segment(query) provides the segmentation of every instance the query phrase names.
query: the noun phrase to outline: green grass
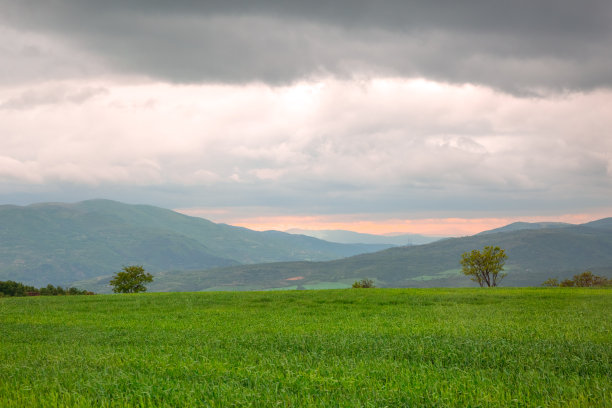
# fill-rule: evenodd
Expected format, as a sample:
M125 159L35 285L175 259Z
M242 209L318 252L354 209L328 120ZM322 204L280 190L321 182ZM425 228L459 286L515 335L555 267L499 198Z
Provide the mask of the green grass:
M354 280L349 283L345 282L321 282L302 285L306 289L340 289L349 288L351 287Z
M228 406L431 407L595 407L612 406L612 290L564 289L351 289L322 291L182 293L0 299L0 407L31 407Z

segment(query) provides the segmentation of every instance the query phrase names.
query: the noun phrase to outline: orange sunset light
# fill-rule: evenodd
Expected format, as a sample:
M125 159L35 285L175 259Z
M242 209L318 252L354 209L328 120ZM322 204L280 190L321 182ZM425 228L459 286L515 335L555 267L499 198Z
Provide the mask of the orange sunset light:
M233 215L230 210L225 211L201 209L179 209L181 213L210 219L216 222L221 222L260 231L269 230L285 231L296 228L310 230L346 230L369 234L390 235L405 233L411 233L436 236L463 236L475 234L479 232L500 227L517 221L530 222L564 222L578 224L605 217L591 214L573 214L557 216L543 216L484 218L440 218L406 219L395 218L385 219L368 219L373 217L361 214L282 216L249 216Z

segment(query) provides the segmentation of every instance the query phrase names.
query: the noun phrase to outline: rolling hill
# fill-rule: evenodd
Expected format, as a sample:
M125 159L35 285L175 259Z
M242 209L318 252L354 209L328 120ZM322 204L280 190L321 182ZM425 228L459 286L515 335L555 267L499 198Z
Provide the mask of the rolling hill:
M281 261L318 261L335 259L386 248L391 245L340 244L327 242L310 237L273 231L260 232L213 222L200 218L187 216L170 210L144 205L130 205L107 200L91 200L73 204L59 203L37 204L23 207L8 205L0 206L0 280L14 280L37 286L49 284L65 285L74 281L112 274L126 264L141 264L152 273L170 270L188 270L244 264Z
M347 287L358 278L373 278L381 287L414 287L471 286L476 285L461 273L459 262L462 253L489 245L497 245L505 249L509 257L506 264L507 278L502 282L502 286L537 286L550 277L565 278L589 269L598 274L612 277L612 217L583 225L554 226L550 228L522 228L458 238L451 238L424 245L393 248L378 252L325 262L287 262L236 266L212 269L206 271L170 272L160 274L152 286L151 290L248 290L253 289Z

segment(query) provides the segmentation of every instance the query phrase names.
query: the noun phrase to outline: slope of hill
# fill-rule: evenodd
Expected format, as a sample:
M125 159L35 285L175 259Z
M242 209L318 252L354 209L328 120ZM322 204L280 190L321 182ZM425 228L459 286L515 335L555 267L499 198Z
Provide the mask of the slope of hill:
M593 223L577 226L556 227L547 229L526 229L442 240L426 245L393 248L374 253L359 255L344 259L325 262L289 262L228 267L199 272L165 273L157 277L151 290L221 290L292 288L347 287L356 280L367 277L375 279L378 286L395 287L474 286L471 281L461 273L459 262L462 253L489 245L497 245L505 249L509 257L506 265L507 277L502 284L506 286L537 286L550 277L566 278L588 269L601 275L612 276L612 222L602 220Z
M285 232L296 234L301 234L332 242L343 243L386 244L395 246L418 245L429 243L442 239L444 237L434 237L415 234L404 234L391 236L360 233L343 230L316 230L292 229Z
M263 262L309 260L329 260L388 248L390 245L350 245L326 242L313 238L274 231L260 232L211 222L201 218L192 217L152 206L124 204L107 200L92 200L74 204L56 203L37 204L24 207L16 206L0 206L0 280L12 279L36 286L52 283L56 285L113 273L126 264L143 264L148 271L203 269L214 267Z
M609 218L606 218L594 221L584 224L583 225L587 227L599 229L604 230L612 230L612 217L607 217Z
M572 226L572 224L557 222L540 222L536 223L520 222L517 222L498 228L481 232L479 235L491 234L501 232L507 232L525 230L543 229L562 228Z

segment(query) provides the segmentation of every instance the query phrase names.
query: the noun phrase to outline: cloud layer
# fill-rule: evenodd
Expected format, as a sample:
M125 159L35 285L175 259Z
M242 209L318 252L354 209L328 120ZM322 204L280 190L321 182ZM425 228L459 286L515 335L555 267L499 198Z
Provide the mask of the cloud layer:
M612 138L608 137L612 122L609 112L611 93L606 91L547 99L530 99L501 94L483 87L442 85L426 80L381 79L360 82L331 80L317 83L304 83L287 87L208 85L175 86L160 84L118 86L104 83L52 84L5 90L0 99L0 180L15 185L30 183L44 185L67 183L92 188L109 185L138 186L171 186L180 192L174 201L169 193L165 202L174 206L255 206L286 207L301 211L343 213L346 207L356 212L381 212L397 214L404 212L489 210L518 211L536 207L567 211L578 203L595 208L610 204L608 192L612 186Z
M295 220L341 218L388 225L408 219L471 218L504 219L515 217L604 214L612 208L612 24L612 4L609 0L564 1L348 1L318 2L253 0L240 5L226 1L124 1L58 0L47 2L0 0L0 149L0 201L16 203L101 197L179 208L196 207L214 219L252 221L282 217Z
M126 1L61 0L44 2L1 0L5 25L44 38L44 44L31 43L14 52L13 63L18 67L38 53L38 59L56 43L84 56L72 68L51 66L47 75L65 75L67 71L79 71L84 74L104 70L180 83L215 82L243 83L257 81L280 85L327 76L342 78L387 76L422 77L444 82L480 84L515 93L536 93L572 90L585 90L612 86L612 54L608 51L612 38L612 5L608 0L566 1L401 1L357 2L348 0L312 2L294 0L283 2L260 0L239 3L222 1L202 2L183 0L169 2L140 0Z

